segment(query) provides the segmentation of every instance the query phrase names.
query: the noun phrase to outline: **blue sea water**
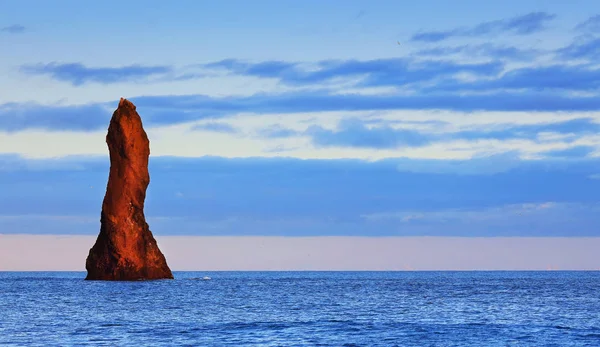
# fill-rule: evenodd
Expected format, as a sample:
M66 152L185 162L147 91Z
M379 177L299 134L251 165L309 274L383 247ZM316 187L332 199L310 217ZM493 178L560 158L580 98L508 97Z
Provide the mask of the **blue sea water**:
M85 272L0 272L0 346L62 346L81 345L132 346L152 345L229 346L600 346L600 272L546 272L175 272L175 279L149 282L104 282L84 281ZM209 275L212 280L200 280Z

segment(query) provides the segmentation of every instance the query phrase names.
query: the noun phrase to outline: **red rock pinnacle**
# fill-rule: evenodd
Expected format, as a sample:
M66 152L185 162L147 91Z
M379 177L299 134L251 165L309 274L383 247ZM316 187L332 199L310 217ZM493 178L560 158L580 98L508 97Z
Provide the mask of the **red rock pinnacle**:
M110 170L106 194L102 205L100 233L86 260L87 280L133 280L172 279L173 275L146 222L143 210L147 187L150 181L148 169L148 162L150 151L147 135L143 128L141 119L132 103L122 97L111 119L106 138L110 154Z

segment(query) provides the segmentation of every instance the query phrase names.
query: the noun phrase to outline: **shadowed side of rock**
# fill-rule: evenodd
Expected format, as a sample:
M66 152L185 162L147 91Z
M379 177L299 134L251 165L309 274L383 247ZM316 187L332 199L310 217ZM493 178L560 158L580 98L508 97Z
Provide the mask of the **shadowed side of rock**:
M100 233L86 260L87 280L135 280L172 279L173 275L146 222L144 214L144 204L146 193L150 180L148 169L148 162L150 151L147 135L143 128L141 119L132 103L122 98L111 119L106 139L110 154L110 170L106 193L102 205Z

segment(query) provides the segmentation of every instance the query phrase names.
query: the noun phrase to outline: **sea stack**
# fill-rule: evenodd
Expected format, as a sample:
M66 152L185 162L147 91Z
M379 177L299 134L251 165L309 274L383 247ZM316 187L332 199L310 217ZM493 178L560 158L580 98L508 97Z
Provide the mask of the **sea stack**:
M150 151L148 137L143 128L141 119L134 105L128 100L121 98L118 107L112 116L106 138L110 155L110 169L106 193L102 205L100 233L86 260L87 280L111 280L118 281L172 279L173 275L145 220L144 207L146 191L150 181L148 163Z

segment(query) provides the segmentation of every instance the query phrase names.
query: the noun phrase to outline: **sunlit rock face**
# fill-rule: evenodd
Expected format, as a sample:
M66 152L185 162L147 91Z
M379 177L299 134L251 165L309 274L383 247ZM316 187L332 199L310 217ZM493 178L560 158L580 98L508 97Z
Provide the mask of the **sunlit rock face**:
M87 280L139 280L172 279L173 275L145 220L144 211L145 194L150 181L148 163L150 151L148 137L143 128L141 119L134 105L126 99L121 99L119 105L111 119L106 138L110 154L110 170L106 193L102 205L100 233L86 260Z

